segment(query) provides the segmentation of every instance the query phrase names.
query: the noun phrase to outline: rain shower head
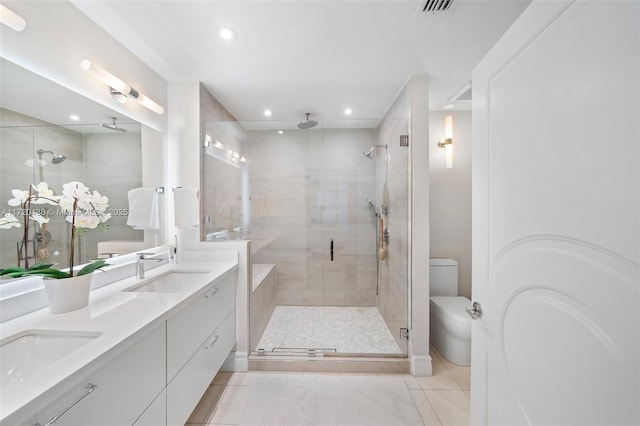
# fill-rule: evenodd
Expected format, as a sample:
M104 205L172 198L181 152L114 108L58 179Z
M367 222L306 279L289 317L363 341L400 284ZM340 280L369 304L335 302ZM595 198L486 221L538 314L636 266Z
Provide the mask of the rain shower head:
M101 123L100 126L111 130L122 132L127 132L127 130L123 128L118 127L116 123L117 118L115 117L111 117L112 121L112 124L109 124Z
M51 151L47 151L40 149L39 148L36 152L38 155L40 160L42 159L42 155L46 153L48 153L52 155L52 160L50 161L54 164L58 164L61 163L66 160L66 156L61 154L57 154Z
M318 125L318 121L309 119L310 113L306 113L306 120L299 123L298 124L298 128L301 129L307 129L312 128Z

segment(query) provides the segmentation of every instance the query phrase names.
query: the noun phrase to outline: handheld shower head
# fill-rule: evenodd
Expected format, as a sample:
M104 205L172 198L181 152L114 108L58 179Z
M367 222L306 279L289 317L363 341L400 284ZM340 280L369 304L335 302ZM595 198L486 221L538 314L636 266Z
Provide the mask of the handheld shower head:
M365 152L364 150L362 153L363 155L370 159L374 159L374 153L376 148L384 148L387 153L387 161L388 159L388 144L383 144L385 145L379 145L371 146L369 150Z
M364 150L362 153L363 155L370 159L373 159L373 152L375 149L376 148L372 146L369 150L365 152Z
M312 128L318 125L318 121L309 119L310 113L306 113L306 120L299 123L298 124L298 128L301 129L307 129Z

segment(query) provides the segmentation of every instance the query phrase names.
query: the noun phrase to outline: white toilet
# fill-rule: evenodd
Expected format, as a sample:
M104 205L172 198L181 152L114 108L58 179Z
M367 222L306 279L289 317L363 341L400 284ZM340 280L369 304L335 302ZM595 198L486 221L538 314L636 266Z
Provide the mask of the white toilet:
M458 284L458 263L452 259L430 259L430 267L429 271L430 283L430 340L437 350L448 360L458 365L467 366L471 364L471 319L464 309L471 306L471 302L467 297L457 296Z

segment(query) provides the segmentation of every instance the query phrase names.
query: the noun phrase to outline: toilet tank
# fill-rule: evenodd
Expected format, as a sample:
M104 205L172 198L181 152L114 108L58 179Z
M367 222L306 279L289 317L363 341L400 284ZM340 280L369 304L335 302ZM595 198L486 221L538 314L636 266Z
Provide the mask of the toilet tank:
M430 289L430 296L457 296L458 290L458 265L456 261L452 259L438 258L432 258L430 261L429 271Z

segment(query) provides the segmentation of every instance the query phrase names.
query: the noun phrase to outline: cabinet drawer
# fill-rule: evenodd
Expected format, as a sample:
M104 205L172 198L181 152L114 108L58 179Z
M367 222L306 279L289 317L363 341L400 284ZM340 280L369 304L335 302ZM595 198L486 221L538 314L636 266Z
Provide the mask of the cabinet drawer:
M84 426L99 425L131 425L163 390L165 383L165 325L162 324L88 377L70 391L61 396L55 402L39 412L31 424L45 424L68 408L73 406L55 422L55 426L68 425L80 425Z
M151 404L136 421L133 426L160 426L166 424L166 390L163 390L162 392Z
M220 323L235 306L235 295L236 273L234 272L217 283L207 289L206 293L172 317L167 320L167 382L170 381Z
M179 372L167 386L167 425L184 425L195 407L229 354L235 344L235 308L227 316L222 323L205 341L195 354Z

